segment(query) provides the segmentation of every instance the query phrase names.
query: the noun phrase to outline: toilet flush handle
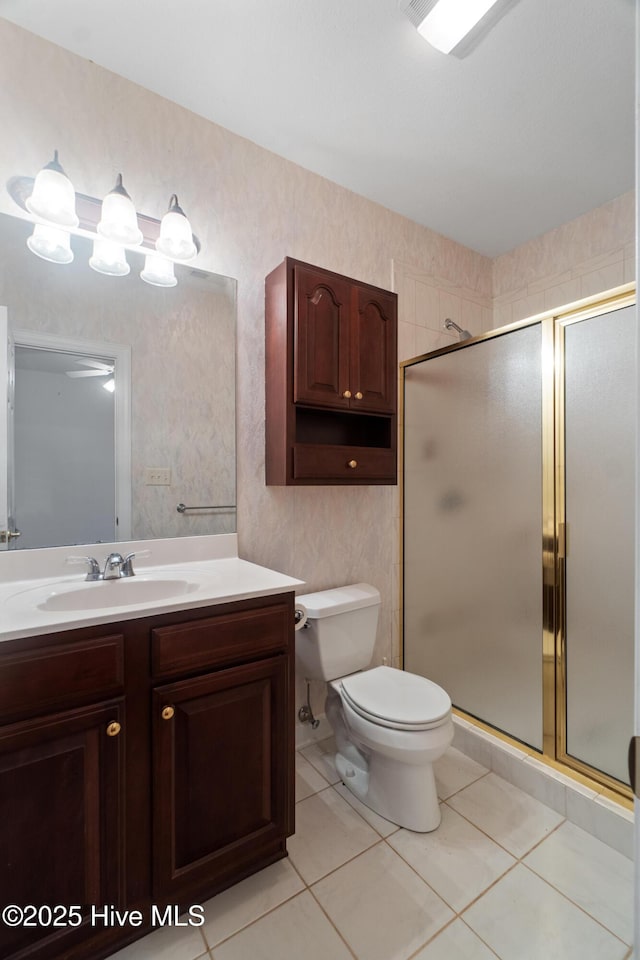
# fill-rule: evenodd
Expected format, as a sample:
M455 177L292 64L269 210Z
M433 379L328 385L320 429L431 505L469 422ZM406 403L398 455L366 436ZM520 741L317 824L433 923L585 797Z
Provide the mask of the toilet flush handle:
M304 628L308 628L310 625L308 621L308 615L306 609L302 606L296 607L294 612L295 630L297 631Z

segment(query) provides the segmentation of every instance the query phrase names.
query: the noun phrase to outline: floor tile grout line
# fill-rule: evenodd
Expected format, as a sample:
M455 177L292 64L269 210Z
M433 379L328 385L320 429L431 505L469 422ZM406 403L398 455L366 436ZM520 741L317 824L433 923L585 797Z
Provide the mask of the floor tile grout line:
M303 889L298 890L292 894L240 927L232 933L226 936L208 948L210 953L227 943L236 936L253 926L274 912L287 903L292 901L305 892L312 892L306 884Z
M517 854L510 850L500 841L493 837L477 824L472 821L469 816L451 806L445 801L443 801L447 807L459 815L494 843L511 856L520 861L532 851L530 850L537 846L567 820L566 816L555 826L548 831L540 840L535 842L534 847L527 849L523 854ZM552 808L546 808L555 813L558 811L553 811ZM562 816L560 813L556 815Z
M461 916L458 918L464 923L466 928L471 931L490 952L499 960L501 959L497 951L492 948L476 930L474 930L466 920Z
M550 881L538 873L529 865L521 861L522 865L534 875L545 883L556 892L609 933L621 943L627 947L633 946L623 939L616 933L606 926L604 922L596 917L565 893L557 887Z
M519 858L522 861L537 849L551 837L562 827L567 823L571 823L566 817L543 837L533 845L534 846Z
M496 878L471 901L459 910L446 899L444 895L435 888L429 881L425 879L411 863L397 850L391 844L387 844L390 850L398 856L439 899L443 901L448 908L453 911L456 917L460 917L463 912L479 899L517 865L518 861L510 864L508 868ZM386 837L384 842L387 842Z
M431 887L426 880L418 874L412 866L386 842L386 838L381 838L381 842L377 843L363 851L351 860L349 863L373 849L374 847L385 844L392 853L397 855L416 875L420 881L446 905L455 914L448 921L433 934L433 936L424 941L407 959L408 960L421 951L447 927L454 922L458 917L458 915L453 907L448 904L440 894ZM322 905L317 899L313 890L313 886L315 886L323 880L327 878L323 877L321 880L315 881L313 885L308 888L331 923L334 927L335 925L329 914L327 914ZM366 960L366 958L359 958L357 954L353 948L350 948L357 960ZM337 867L332 873L336 872L342 867ZM326 877L330 876L332 874L327 874ZM340 933L340 932L336 926L336 930Z
M539 803L543 806L562 817L560 821L542 837L534 843L532 847L519 855L510 850L475 823L469 817L457 810L448 803L448 800L456 796L474 784L487 777L490 773L494 773L496 777L501 776L491 769L487 769L485 773L482 774L458 790L451 794L445 799L439 800L440 803L447 806L452 811L463 817L468 823L515 860L511 866L479 894L475 899L465 906L460 913L427 881L421 875L388 841L390 837L396 835L398 831L386 836L380 835L391 851L400 856L403 861L449 908L453 910L458 917L483 896L497 883L505 877L520 862L535 875L545 882L566 900L575 906L597 923L624 945L628 945L624 940L612 931L601 921L583 908L551 883L541 876L531 867L524 863L524 859L539 847L567 822L570 822L566 816L560 813L553 808L527 793L508 781L504 781L511 784L514 789L519 790L531 799ZM377 833L378 831L352 806L352 810L372 829ZM329 786L335 788L339 782L346 786L343 781L339 780ZM362 854L357 854L357 855L344 863L350 862ZM335 873L341 867L337 867L329 873ZM365 849L362 853L376 845L375 844ZM316 793L324 792L326 788L323 788ZM320 881L314 881L315 884Z
M311 895L323 914L341 939L355 960L361 960L353 947L349 943L334 922L316 896L312 888L308 887L308 891Z
M452 904L421 875L410 862L406 860L404 856L388 842L389 837L396 834L391 834L386 837L381 837L382 842L386 844L389 850L399 856L402 860L422 882L426 884L433 893L437 896L454 912L456 916L461 918L462 914L487 893L494 886L499 882L520 863L527 867L523 862L524 858L536 849L558 830L567 821L565 817L555 826L529 849L521 855L516 855L505 847L498 841L466 816L449 805L445 799L440 802L455 813L461 816L484 836L514 859L514 862L510 866L485 888L471 901L463 907L460 911ZM619 940L622 944L627 943L606 927L602 922L582 908L572 900L551 884L545 881L558 893L592 919ZM325 875L312 882L314 884L319 882L334 873L347 863L351 862L378 844L376 843L368 847ZM454 796L485 777L492 771L488 770L487 772L465 786L455 793L450 795L447 800ZM354 807L350 808L369 826L377 833L374 827L365 820ZM533 874L540 876L533 869L528 867ZM325 792L326 788L323 788L315 793ZM336 784L329 785L335 788ZM306 887L310 890L310 884ZM544 877L539 878L544 881Z
M317 796L318 794L326 792L326 790L333 788L334 784L327 784L327 785L312 793L298 800L297 798L295 801L295 805L297 805L304 802L312 797Z
M348 789L343 781L338 780L335 784L330 784L329 788L333 789L339 799L347 803L351 811L362 820L365 825L376 833L383 841L387 836L391 836L398 832L402 828L398 825L395 825L396 829L389 834L385 835L381 834L377 828L372 824L347 800L336 789L338 783ZM325 792L327 788L323 788L296 802L296 805L310 799L313 797ZM390 823L391 821L386 821Z
M582 907L552 883L536 872L534 868L525 863L525 858L538 848L562 826L569 821L566 817L524 853L518 856L488 834L462 813L451 807L449 807L465 819L473 826L495 843L516 860L516 862L464 909L463 913L486 893L519 863L557 892L566 900L579 909L624 945L631 946L618 935L611 930L600 920Z
M620 943L624 946L629 946L625 941L607 927L599 920L544 878L537 874L535 870L523 862L525 857L535 850L558 830L567 820L566 816L529 849L520 855L516 855L501 844L493 837L462 813L447 803L448 800L455 796L485 777L493 771L487 770L485 773L471 781L463 787L451 794L440 802L469 822L471 826L478 830L492 842L505 851L505 852L515 860L508 869L498 877L490 884L475 898L460 911L456 910L431 884L422 877L418 872L388 841L393 834L385 836L380 835L376 829L349 803L351 809L362 822L376 833L381 838L326 874L309 883L304 878L290 856L290 862L295 872L300 878L304 888L282 902L265 913L260 917L236 931L233 936L255 923L260 919L300 894L306 890L310 892L313 898L329 921L331 925L336 931L347 947L352 955L358 957L346 941L331 919L317 899L312 888L316 884L332 875L345 866L382 843L386 844L387 848L398 856L412 871L447 907L453 911L454 916L428 940L418 948L415 953L410 956L414 956L435 939L449 926L454 923L456 919L460 919L473 933L484 944L482 939L465 920L463 915L494 886L501 881L520 864L526 867L529 871L557 893L604 929ZM330 787L334 788L342 781L338 780L333 783L327 782L327 786L323 787L297 802L303 802L303 800L324 792ZM497 956L492 948L487 944L485 944L489 950ZM315 766L311 764L319 775L323 776ZM626 953L625 960L629 957L631 953ZM548 806L541 801L537 801L544 806ZM337 795L344 800L336 789ZM520 789L516 785L512 785L516 789ZM306 757L308 763L312 763ZM220 941L221 944L226 941ZM553 810L550 806L548 809ZM538 798L531 798L535 800Z
M418 954L421 952L435 940L449 927L456 922L458 918L456 915L448 921L436 932L427 940L413 953L406 960L411 960Z
M494 772L489 769L485 769L485 773L481 774L463 786L454 791L446 797L440 798L441 802L445 802L455 796L462 792L475 783L477 783L482 779L486 777L489 773ZM437 774L436 779L437 781Z
M391 844L387 842L387 838L384 838L384 842L392 852L398 856L427 887L457 916L458 913L454 906L449 903L442 894L437 891L418 871L401 853L394 848ZM452 918L451 922L456 918Z
M461 919L463 919L463 914L465 913L488 893L492 889L506 877L509 873L514 872L520 861L515 860L500 876L496 878L479 894L459 911L457 911L457 916Z
M399 825L395 824L395 829L390 833L385 835L381 834L379 830L369 822L363 814L344 797L339 792L336 788L339 784L348 789L344 781L338 781L337 783L332 785L333 788L339 797L347 803L354 812L372 829L384 840L398 832L401 828ZM386 819L377 814L382 820ZM391 823L393 821L386 821L387 823ZM355 793L351 795L355 797Z
M214 950L268 915L305 892L309 892L351 954L358 960L356 951L351 947L315 895L312 887L373 848L387 841L385 837L381 839L329 873L310 884L305 881L291 860L291 864L303 884L303 889L296 892L220 941L213 947L209 946L203 931L200 931L206 944L205 954L199 954L197 960L201 960L208 955L215 960ZM436 939L445 929L453 924L459 918L483 944L497 957L499 956L466 921L464 914L493 887L515 869L522 860L516 860L501 876L497 878L474 899L461 910L457 910L436 890L388 843L388 848L399 857L418 876L421 881L453 911L455 915L409 956L413 957ZM522 864L534 875L587 916L596 922L620 943L631 951L633 948L612 931L567 896L525 864ZM625 956L626 960L632 955L629 951Z
M300 751L296 751L296 757L299 757L305 761L320 778L328 783L326 775L317 769ZM297 774L302 777L303 777L303 774Z
M391 834L387 837L381 837L379 841L371 845L321 877L308 884L300 874L302 880L309 891L313 893L311 887L330 876L365 853L382 843L386 845L388 849L397 855L428 888L454 912L455 916L450 922L457 918L462 919L465 912L501 881L520 864L524 866L533 874L544 882L556 892L604 929L623 945L630 946L620 937L608 928L605 924L582 907L548 881L525 863L523 859L536 849L557 831L564 823L568 822L565 818L530 848L520 856L516 855L501 844L465 816L457 811L452 807L448 808L458 814L503 851L513 858L514 862L485 888L471 901L459 910L448 901L445 896L429 883L404 856L389 843L389 838L396 834ZM362 819L365 824L375 830L353 807L351 809ZM427 941L419 950L426 946ZM318 792L325 792L325 788ZM295 872L299 873L297 867ZM441 802L447 805L446 801Z

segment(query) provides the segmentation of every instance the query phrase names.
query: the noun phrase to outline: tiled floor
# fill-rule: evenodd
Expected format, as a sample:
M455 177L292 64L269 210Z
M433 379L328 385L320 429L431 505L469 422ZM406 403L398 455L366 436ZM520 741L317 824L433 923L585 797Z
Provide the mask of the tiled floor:
M390 824L359 803L339 781L331 757L331 740L303 749L297 756L297 833L289 842L289 859L278 862L206 903L205 927L161 930L116 954L118 960L351 960L588 960L626 960L631 957L633 878L631 861L456 750L450 749L435 767L443 821L433 834L415 834Z

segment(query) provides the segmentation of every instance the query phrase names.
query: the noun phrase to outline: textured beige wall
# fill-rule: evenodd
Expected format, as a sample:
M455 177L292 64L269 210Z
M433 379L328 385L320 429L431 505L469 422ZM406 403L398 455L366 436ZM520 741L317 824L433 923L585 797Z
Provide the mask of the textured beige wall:
M78 191L99 197L110 190L120 170L139 211L161 217L171 193L176 192L204 246L196 265L238 279L238 528L241 556L306 580L308 589L319 589L360 579L379 587L383 598L376 661L397 649L397 582L393 571L398 559L398 500L396 487L352 487L273 488L264 485L264 278L287 254L386 288L392 286L392 261L397 260L485 298L491 295L491 261L291 163L163 99L6 22L0 20L0 110L3 148L0 157L1 182L16 174L34 175L57 147L63 164ZM16 214L17 209L4 191L0 197L0 211Z

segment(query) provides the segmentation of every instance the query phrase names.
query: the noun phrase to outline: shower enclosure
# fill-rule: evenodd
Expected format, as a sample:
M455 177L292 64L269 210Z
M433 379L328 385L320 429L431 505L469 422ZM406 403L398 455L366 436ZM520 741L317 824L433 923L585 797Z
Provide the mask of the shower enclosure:
M403 635L405 667L444 686L458 710L623 793L628 783L625 753L633 728L633 689L636 330L634 290L626 287L403 363Z

